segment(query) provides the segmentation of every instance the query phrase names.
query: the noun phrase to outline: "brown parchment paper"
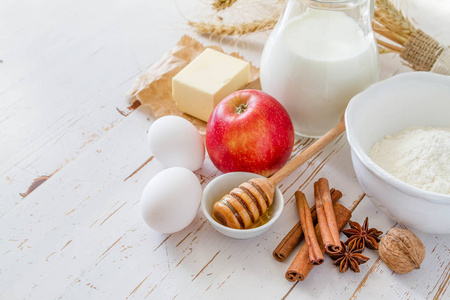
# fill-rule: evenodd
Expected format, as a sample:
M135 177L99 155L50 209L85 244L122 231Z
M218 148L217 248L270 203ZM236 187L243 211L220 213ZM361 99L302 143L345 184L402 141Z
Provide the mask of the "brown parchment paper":
M126 96L128 100L131 104L137 101L144 105L149 105L156 118L168 115L174 115L182 117L190 121L204 136L206 129L206 123L196 118L181 112L177 107L172 95L172 78L196 57L207 48L195 39L188 36L184 35L174 47L165 54L147 70L147 72L137 78L133 86ZM247 89L261 89L259 81L259 69L250 64L250 83L243 88ZM225 52L219 47L213 46L207 47L218 51ZM238 53L230 53L233 57L242 58Z

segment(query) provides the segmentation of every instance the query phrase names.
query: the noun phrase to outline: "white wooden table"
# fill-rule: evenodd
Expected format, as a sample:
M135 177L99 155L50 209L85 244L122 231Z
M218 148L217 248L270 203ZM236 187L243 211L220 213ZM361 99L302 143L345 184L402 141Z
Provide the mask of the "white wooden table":
M396 224L375 208L364 194L355 177L345 136L329 146L281 184L286 203L283 215L270 231L259 237L242 241L224 237L213 229L200 211L192 224L180 232L170 235L154 232L144 224L140 214L140 197L146 183L163 167L148 150L146 133L154 118L148 108L142 106L133 111L124 97L134 80L187 32L206 45L219 44L228 52L238 51L258 66L266 34L235 40L218 40L196 35L186 24L186 19L205 9L206 1L101 1L60 1L4 0L0 5L0 173L0 299L143 299L297 299L314 298L450 299L450 236L417 233L427 247L426 257L420 269L408 274L395 274L386 267L375 251L364 251L371 261L361 266L361 272L340 274L328 257L323 265L314 269L305 281L293 284L283 277L294 256L281 263L272 258L272 251L297 220L293 191L303 189L311 200L313 181L323 176L344 193L342 204L355 210L352 219L361 222L369 215L370 225L385 232ZM415 0L406 5L409 14L423 30L450 44L450 4L444 0ZM399 72L409 72L396 55L384 55L381 60L381 79ZM207 157L202 169L196 173L204 186L219 173ZM303 138L296 146L294 155L313 141ZM43 183L33 190L28 188L34 183Z

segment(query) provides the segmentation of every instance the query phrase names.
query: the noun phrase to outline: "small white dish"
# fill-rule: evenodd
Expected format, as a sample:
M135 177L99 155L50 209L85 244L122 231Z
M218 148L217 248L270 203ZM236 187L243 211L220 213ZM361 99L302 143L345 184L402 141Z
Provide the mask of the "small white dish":
M209 222L216 230L224 235L237 239L246 239L255 237L267 231L276 221L282 213L284 205L284 198L279 188L275 187L274 200L272 206L272 212L270 220L266 223L258 227L249 229L235 229L227 227L217 222L212 216L212 209L215 202L219 201L222 197L241 184L253 178L264 178L261 176L253 173L243 172L234 172L218 176L209 183L204 190L201 202L201 208L205 216Z
M391 135L413 126L436 127L450 128L450 77L426 72L412 72L398 75L375 84L353 98L348 105L345 116L347 138L350 145L353 164L358 180L369 199L383 212L393 220L422 232L440 234L450 234L450 195L439 194L421 189L403 182L383 169L370 159L368 154L374 143L387 135Z

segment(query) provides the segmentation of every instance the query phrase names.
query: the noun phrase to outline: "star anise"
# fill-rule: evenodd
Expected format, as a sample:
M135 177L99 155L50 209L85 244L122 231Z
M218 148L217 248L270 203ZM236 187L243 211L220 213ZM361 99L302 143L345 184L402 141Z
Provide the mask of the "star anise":
M348 221L352 229L347 229L342 231L349 239L344 243L351 247L355 244L355 249L359 249L364 250L365 246L366 247L373 250L378 250L378 242L381 242L379 237L383 232L379 231L374 228L368 229L368 218L367 216L362 226L356 222Z
M370 259L360 253L364 250L360 249L354 248L355 245L347 247L342 241L341 243L342 249L340 250L328 252L327 255L334 260L333 264L339 266L339 271L342 273L346 272L350 268L354 272L360 272L359 265L363 264Z

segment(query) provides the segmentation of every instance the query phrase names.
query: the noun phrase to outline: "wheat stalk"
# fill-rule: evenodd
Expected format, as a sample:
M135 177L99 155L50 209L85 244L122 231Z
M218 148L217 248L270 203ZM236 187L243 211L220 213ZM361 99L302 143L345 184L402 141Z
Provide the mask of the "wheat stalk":
M206 34L222 36L231 36L236 35L238 36L256 32L268 30L273 29L277 22L277 18L271 18L269 19L265 19L255 20L250 22L246 22L234 24L213 23L201 22L203 21L197 22L189 21L189 25L196 29L196 31L202 34Z
M391 43L381 42L380 44L393 52L400 53L402 48L397 45L404 46L409 39L411 35L416 33L417 31L408 19L388 0L376 0L376 7L374 16L373 27L374 31L380 35L399 45L389 44Z
M217 11L223 10L233 5L237 0L215 0L212 4L213 8Z

